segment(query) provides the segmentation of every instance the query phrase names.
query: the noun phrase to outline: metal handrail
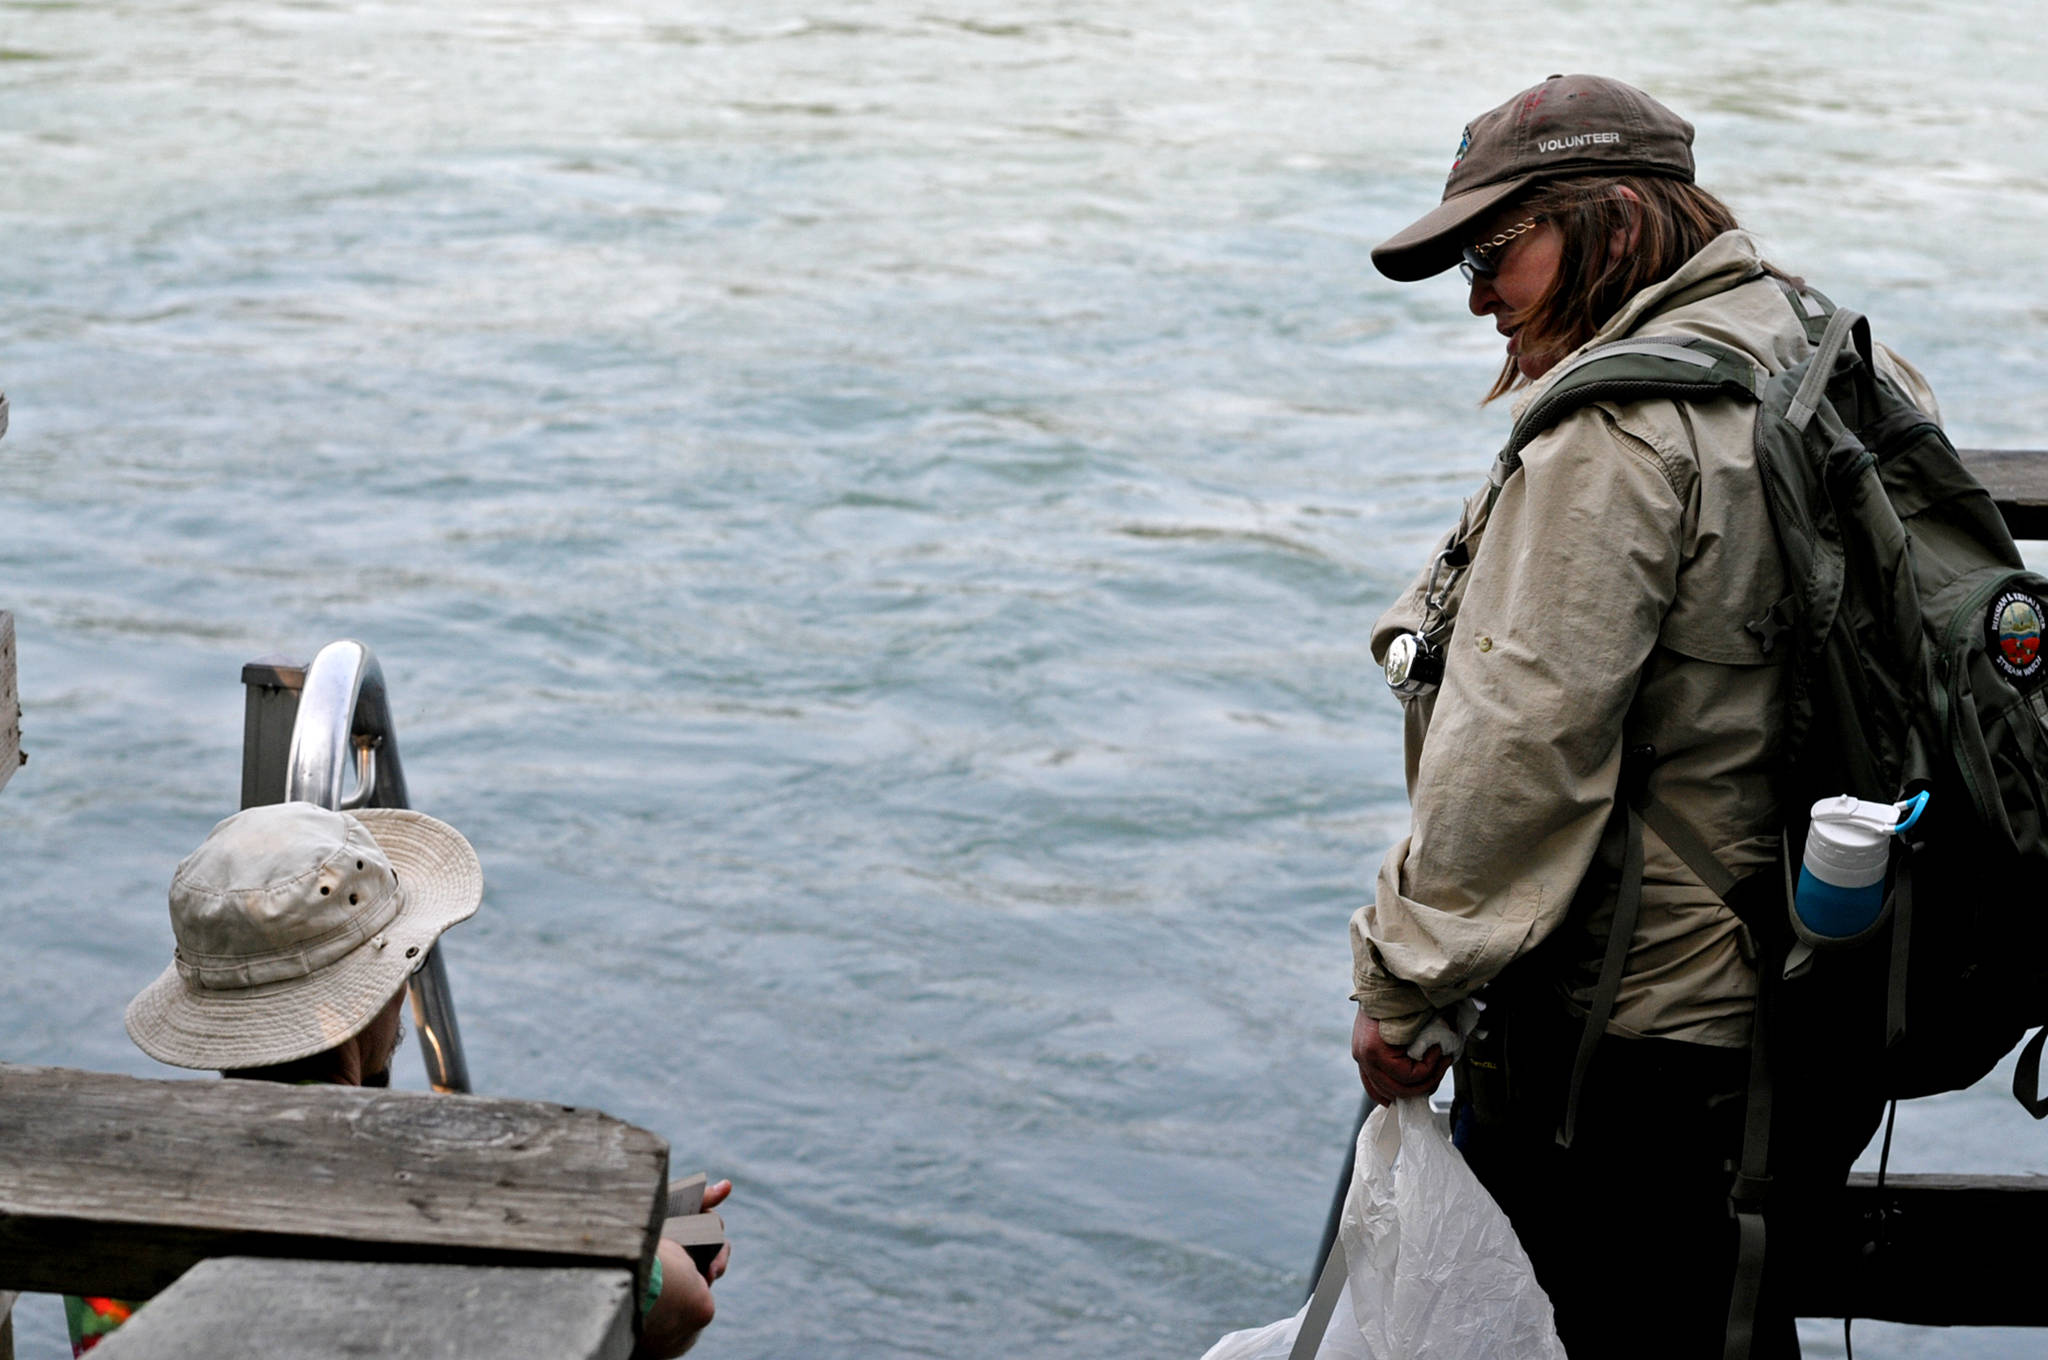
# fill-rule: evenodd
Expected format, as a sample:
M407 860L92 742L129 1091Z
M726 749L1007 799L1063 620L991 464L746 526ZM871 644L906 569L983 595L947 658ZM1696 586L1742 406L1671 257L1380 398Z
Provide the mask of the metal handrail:
M340 640L324 646L306 669L288 752L285 797L337 809L410 807L382 669L368 645L352 640ZM408 991L429 1080L436 1092L467 1092L471 1087L445 966L437 944L412 977ZM346 773L351 762L357 769L357 789L344 798Z

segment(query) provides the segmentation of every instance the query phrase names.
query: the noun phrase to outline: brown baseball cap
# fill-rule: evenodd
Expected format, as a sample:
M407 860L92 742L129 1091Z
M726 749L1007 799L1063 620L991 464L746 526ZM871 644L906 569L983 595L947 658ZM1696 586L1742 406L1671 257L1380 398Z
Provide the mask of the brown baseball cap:
M1430 277L1454 266L1478 222L1540 182L1582 174L1650 174L1693 181L1692 125L1649 96L1627 84L1597 75L1554 75L1467 124L1439 206L1371 251L1374 264L1388 278L1404 282Z

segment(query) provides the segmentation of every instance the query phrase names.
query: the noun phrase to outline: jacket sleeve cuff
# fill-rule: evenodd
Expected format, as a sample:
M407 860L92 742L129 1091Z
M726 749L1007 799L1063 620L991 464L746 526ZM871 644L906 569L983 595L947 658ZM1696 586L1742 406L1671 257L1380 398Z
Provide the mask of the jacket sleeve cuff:
M1382 1037L1391 1047L1406 1050L1436 1012L1420 989L1410 984L1380 973L1356 977L1353 998L1367 1014L1379 1022Z

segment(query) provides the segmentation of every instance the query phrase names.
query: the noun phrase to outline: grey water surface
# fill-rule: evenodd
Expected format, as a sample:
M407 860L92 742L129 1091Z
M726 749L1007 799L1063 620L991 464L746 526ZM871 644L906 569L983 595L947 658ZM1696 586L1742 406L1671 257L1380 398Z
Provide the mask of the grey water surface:
M1960 444L2044 445L2048 152L2040 31L1993 3L1556 4L913 0L0 0L0 382L15 410L0 456L0 605L17 613L28 765L0 797L0 1058L161 1075L124 1037L122 1005L168 961L168 873L237 797L243 661L356 636L383 658L416 805L462 827L485 860L488 903L446 948L479 1089L598 1106L670 1136L678 1167L733 1176L734 1263L703 1356L1181 1357L1296 1308L1356 1104L1344 922L1405 820L1396 710L1369 663L1366 630L1485 469L1506 416L1476 405L1500 354L1453 279L1397 288L1370 271L1368 247L1434 202L1464 121L1552 71L1596 69L1641 83L1698 123L1701 170L1786 265L1862 311L1932 378ZM2048 1172L2048 1137L1991 1084L1905 1113L1895 1166ZM2028 1333L1858 1328L1859 1357L2037 1353ZM54 1301L22 1305L22 1355L65 1353ZM1808 1354L1840 1355L1838 1330L1814 1326Z

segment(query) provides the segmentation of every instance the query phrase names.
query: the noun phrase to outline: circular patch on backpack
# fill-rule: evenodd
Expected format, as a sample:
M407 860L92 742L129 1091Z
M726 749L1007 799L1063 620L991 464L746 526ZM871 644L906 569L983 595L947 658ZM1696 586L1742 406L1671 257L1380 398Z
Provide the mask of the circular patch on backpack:
M2042 669L2044 662L2042 643L2044 607L2037 597L2022 590L2010 590L2000 594L1991 605L1988 618L1987 651L2000 671L2012 679L2029 679Z

